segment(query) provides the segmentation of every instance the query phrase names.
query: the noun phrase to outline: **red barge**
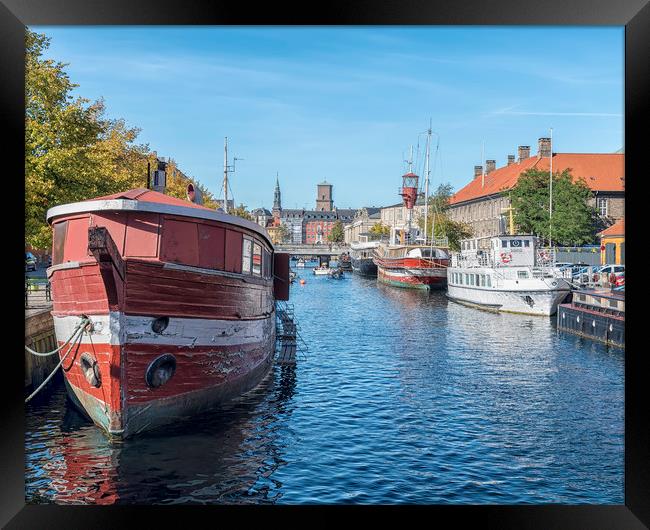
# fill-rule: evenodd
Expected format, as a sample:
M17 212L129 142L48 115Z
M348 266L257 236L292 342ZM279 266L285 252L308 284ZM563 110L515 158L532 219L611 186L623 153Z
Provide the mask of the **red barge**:
M185 418L252 389L269 373L275 349L275 300L289 299L289 255L276 253L267 232L256 223L146 189L135 190L52 208L46 216L53 229L52 265L48 270L52 291L55 330L59 346L67 340L84 317L91 319L78 344L62 365L69 397L99 426L110 435L122 438Z

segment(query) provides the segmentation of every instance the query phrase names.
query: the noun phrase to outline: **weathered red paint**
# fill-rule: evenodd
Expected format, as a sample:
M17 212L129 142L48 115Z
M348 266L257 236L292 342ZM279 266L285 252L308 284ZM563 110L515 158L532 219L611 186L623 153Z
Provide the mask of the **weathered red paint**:
M160 215L151 213L129 213L128 218L128 224L126 234L125 248L124 255L127 257L156 257L158 253L158 239L160 224Z
M277 300L289 300L289 273L290 267L289 258L290 258L289 254L283 253L274 253L274 260L273 272L274 276L274 295Z
M250 344L225 345L217 340L210 346L136 344L121 335L114 335L115 344L83 344L64 361L66 381L75 398L97 424L117 435L125 436L168 421L167 415L185 416L254 387L269 369L275 342L274 283L272 277L241 273L242 238L245 233L261 248L272 250L270 245L249 229L220 222L142 212L119 211L71 215L56 219L53 223L68 222L68 232L63 249L63 261L70 261L68 268L54 269L51 273L53 316L120 314L157 317L233 320L263 320L268 323L260 341ZM160 388L148 388L145 378L146 370L153 360L165 353L174 354L177 365L175 375ZM99 388L92 387L86 379L79 361L84 351L97 360L102 383ZM88 228L105 227L112 243L105 247L94 247L89 251ZM257 257L272 258L274 254L259 251ZM271 272L270 264L255 269Z

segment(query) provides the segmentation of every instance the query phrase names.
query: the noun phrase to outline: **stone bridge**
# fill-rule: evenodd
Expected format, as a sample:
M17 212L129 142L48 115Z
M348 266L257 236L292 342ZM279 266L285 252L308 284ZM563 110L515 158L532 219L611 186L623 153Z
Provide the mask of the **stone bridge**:
M350 250L349 246L344 245L316 244L311 245L309 244L277 244L274 249L278 252L287 253L294 256L324 256L337 257L341 254Z

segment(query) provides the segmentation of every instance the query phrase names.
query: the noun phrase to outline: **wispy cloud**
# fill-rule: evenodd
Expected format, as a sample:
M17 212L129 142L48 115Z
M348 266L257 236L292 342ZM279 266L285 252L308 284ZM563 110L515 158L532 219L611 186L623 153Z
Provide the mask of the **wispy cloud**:
M505 109L500 109L493 112L491 114L506 115L538 116L573 116L596 117L622 117L622 113L612 113L590 112L549 112L527 111L520 111L510 110L510 107Z

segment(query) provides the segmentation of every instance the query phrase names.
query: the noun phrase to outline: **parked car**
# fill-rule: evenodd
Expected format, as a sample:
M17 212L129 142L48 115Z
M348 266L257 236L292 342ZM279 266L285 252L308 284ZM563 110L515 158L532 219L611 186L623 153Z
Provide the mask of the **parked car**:
M30 252L26 252L25 255L25 271L35 271L36 269L36 259L34 255Z
M614 286L617 287L623 287L625 284L625 273L624 271L619 273L616 276L616 281L614 282Z
M607 281L611 283L616 283L609 280L615 278L620 274L625 272L625 265L604 265L597 269L593 274L592 281L599 283ZM613 277L611 276L613 273Z

